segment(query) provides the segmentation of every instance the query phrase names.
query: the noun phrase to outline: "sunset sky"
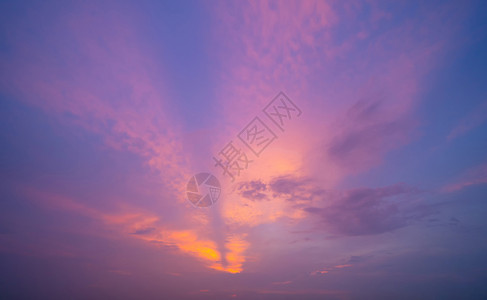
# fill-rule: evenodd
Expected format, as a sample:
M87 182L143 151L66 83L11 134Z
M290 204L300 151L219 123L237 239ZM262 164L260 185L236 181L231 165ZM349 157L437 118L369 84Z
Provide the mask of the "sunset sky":
M1 1L0 14L0 298L13 299L487 299L487 53L487 1L215 1ZM191 176L203 172L215 175L222 187L217 203L207 207L197 207L188 200L186 189ZM275 136L258 156L239 137L256 117ZM250 160L233 181L215 161L230 142ZM277 95L286 95L295 106L281 128L263 111Z

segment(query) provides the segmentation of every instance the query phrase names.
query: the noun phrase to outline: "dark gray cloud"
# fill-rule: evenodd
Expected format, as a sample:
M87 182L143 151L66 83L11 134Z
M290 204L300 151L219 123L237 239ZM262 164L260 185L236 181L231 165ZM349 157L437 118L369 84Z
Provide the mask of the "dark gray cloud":
M259 180L243 182L238 186L238 192L241 196L245 198L253 201L257 201L267 199L266 193L267 189L267 184L266 184Z
M270 190L272 191L274 196L285 196L289 200L295 201L302 200L311 200L315 197L322 196L325 192L325 190L320 188L315 185L311 179L307 178L300 178L292 176L283 176L273 179L269 184Z
M338 164L354 168L368 166L378 161L383 153L397 147L405 142L411 134L415 124L415 122L407 118L399 117L391 119L383 101L381 100L382 96L376 94L375 99L364 99L359 101L348 110L342 130L336 133L334 137L330 142L326 144L324 149L329 156Z
M434 205L416 201L419 196L425 192L404 184L397 184L376 188L358 188L342 191L333 191L320 188L316 182L309 178L298 177L290 175L274 178L268 184L259 180L240 183L238 190L239 194L243 197L252 201L267 200L279 197L293 202L296 209L302 209L311 215L317 217L319 224L318 228L340 236L372 235L392 231L405 226L412 222L425 220L438 212L438 208Z
M355 256L351 256L347 263L352 264L354 264L361 263L370 259L373 258L373 255L353 255Z
M400 209L403 200L412 195L418 194L418 189L401 184L397 184L379 188L358 188L339 193L337 197L331 200L331 204L329 204L325 207L308 207L304 209L311 214L319 216L326 228L338 234L349 236L362 235L378 234L397 229L407 225L410 219L415 218L416 214L413 212Z
M137 235L144 235L149 234L155 231L157 229L153 227L149 227L147 228L139 229L133 232L132 234Z

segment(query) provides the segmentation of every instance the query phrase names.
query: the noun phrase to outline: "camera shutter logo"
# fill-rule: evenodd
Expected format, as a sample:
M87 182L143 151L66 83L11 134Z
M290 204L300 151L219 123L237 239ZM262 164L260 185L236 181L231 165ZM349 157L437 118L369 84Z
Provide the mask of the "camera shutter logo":
M199 173L190 178L186 188L187 196L188 200L194 205L200 207L207 207L212 205L217 202L221 192L221 188L220 184L218 180L214 175L207 173Z

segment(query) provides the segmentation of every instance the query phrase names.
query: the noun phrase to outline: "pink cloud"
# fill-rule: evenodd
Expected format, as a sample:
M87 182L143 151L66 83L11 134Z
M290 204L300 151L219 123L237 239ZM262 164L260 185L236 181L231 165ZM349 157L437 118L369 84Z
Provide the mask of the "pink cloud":
M447 185L442 188L442 191L447 192L455 192L474 185L487 184L487 164L481 164L483 165L476 166L471 168L465 172L454 182Z
M325 189L334 188L341 179L379 164L387 152L407 143L414 134L415 122L414 113L424 74L434 65L434 58L445 45L445 35L436 35L444 26L443 12L424 12L427 25L407 23L379 32L376 25L389 19L389 12L376 10L362 25L343 33L338 31L359 13L361 4L331 4L321 1L257 2L227 2L211 10L214 15L214 34L218 42L209 46L222 63L217 68L216 102L221 108L219 116L215 116L221 125L212 145L215 153L251 119L278 91L283 90L303 109L303 117L278 140L248 174L240 196L228 199L212 213L190 211L181 214L181 220L173 224L152 213L130 206L117 206L118 212L104 212L75 200L39 193L35 197L53 202L53 206L101 220L122 234L153 244L170 243L187 255L198 258L209 268L235 273L242 271L249 258L245 252L252 246L241 232L267 223L282 228L286 219L298 222L307 216L306 212L293 206L322 199ZM178 118L169 114L170 99L165 87L167 75L152 66L155 54L141 43L135 29L142 24L138 13L109 13L102 17L89 12L93 7L81 5L69 15L54 17L44 42L15 32L8 37L15 49L13 57L0 57L0 67L12 76L2 76L1 88L27 103L40 108L63 123L75 124L102 137L107 147L130 151L139 155L174 189L172 196L183 203L184 187L192 169L184 155ZM400 228L405 221L397 215L397 208L383 198L409 193L404 187L346 190L328 207L310 207L307 212L322 217L327 229L345 235L376 234ZM286 176L291 173L300 178L314 178L321 188L308 189L308 182L296 182ZM276 201L270 203L264 199L271 197ZM69 37L65 44L59 37Z
M219 21L228 25L223 27L216 23L216 53L223 63L218 71L222 83L217 89L217 99L221 106L221 116L225 124L215 141L213 151L217 152L229 140L280 90L285 91L303 110L303 117L295 126L280 137L280 145L302 155L288 172L298 172L302 175L320 179L325 187L332 187L348 175L364 171L381 163L385 154L410 142L417 134L418 121L415 116L415 109L419 101L424 76L439 62L437 58L448 45L447 40L451 38L447 33L438 34L438 29L444 26L444 16L456 8L447 5L433 12L421 8L424 20L416 23L410 20L398 25L390 20L391 13L379 7L376 3L351 5L308 1L303 5L293 2L228 3L213 11ZM372 12L358 27L346 27L347 21L356 18L366 5ZM461 17L451 20L448 26L456 28ZM264 170L260 168L248 176L257 178ZM273 176L285 175L276 168ZM271 148L268 157L274 156Z
M112 205L110 210L106 211L86 205L78 199L29 187L23 186L20 192L32 202L45 208L78 214L87 217L92 221L102 223L106 229L110 229L112 236L103 231L92 231L91 227L84 230L84 234L93 235L112 239L115 232L119 237L135 239L146 242L153 247L163 246L167 247L174 246L177 250L177 257L184 258L185 254L193 257L203 266L216 270L231 273L238 273L243 270L242 266L246 259L244 254L249 245L245 238L245 234L238 234L234 233L225 235L221 245L219 239L213 237L214 233L208 230L206 226L200 226L209 220L195 219L190 215L181 215L177 222L164 222L163 217L153 212L122 203Z
M133 152L144 158L147 164L162 175L166 182L172 182L174 189L182 191L182 185L189 173L182 151L177 119L168 112L169 100L165 86L166 74L155 68L153 63L155 55L154 50L145 46L136 30L143 26L142 17L129 7L119 6L118 10L103 11L103 7L96 7L90 4L74 4L73 13L55 15L44 27L30 28L43 39L32 39L26 31L10 31L7 38L13 50L10 55L5 54L0 57L1 68L10 75L2 77L1 87L4 91L27 104L41 108L62 124L75 124L102 137L108 147ZM25 19L18 19L18 27L25 26L37 18L36 13L33 9L27 12ZM48 5L39 9L49 9Z
M450 141L455 139L465 134L479 126L483 124L487 119L487 101L482 103L482 104L475 108L475 110L470 113L460 121L456 127L452 129L448 136L447 135L447 140Z

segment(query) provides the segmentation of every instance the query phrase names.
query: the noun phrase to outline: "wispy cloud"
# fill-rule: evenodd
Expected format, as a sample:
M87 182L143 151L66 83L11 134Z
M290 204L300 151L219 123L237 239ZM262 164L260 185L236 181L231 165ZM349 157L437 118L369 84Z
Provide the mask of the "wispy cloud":
M331 200L325 207L309 207L304 209L311 214L318 215L325 226L326 229L341 235L365 235L378 234L394 230L403 227L407 225L407 219L399 209L398 199L417 194L417 190L407 186L401 184L380 188L359 188L350 190L340 193L336 198Z
M461 136L478 127L484 123L487 119L487 102L482 103L482 104L475 108L475 110L470 113L459 122L451 131L447 137L447 141L451 141Z
M487 164L481 164L483 165L476 166L471 168L466 171L453 182L443 187L442 190L446 192L455 192L474 185L487 184Z
M381 99L367 99L361 100L356 103L349 109L343 126L337 134L335 135L327 146L326 150L331 160L345 167L350 170L355 170L371 166L379 162L387 151L398 147L405 144L410 138L413 130L415 126L415 122L405 117L391 119Z

